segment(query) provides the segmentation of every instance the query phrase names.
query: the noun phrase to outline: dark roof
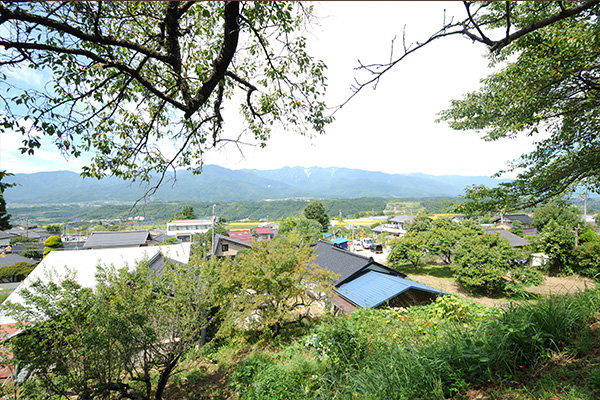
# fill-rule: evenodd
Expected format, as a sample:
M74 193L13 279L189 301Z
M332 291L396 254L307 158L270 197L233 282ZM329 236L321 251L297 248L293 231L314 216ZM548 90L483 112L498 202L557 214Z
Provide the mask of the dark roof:
M512 247L522 247L530 244L529 241L514 234L504 229L497 229L490 228L486 229L486 233L498 233L502 237L508 240Z
M314 263L325 269L326 269L340 276L333 283L336 287L356 277L367 270L374 269L384 273L405 277L406 275L400 273L374 261L373 258L354 253L337 247L332 243L320 240L314 245L316 258Z
M86 249L109 248L140 246L144 245L152 239L149 231L124 231L116 232L111 231L107 232L94 232L90 235L83 248Z
M182 242L175 236L172 236L167 234L163 232L160 233L152 237L152 240L159 243L164 243L169 239L175 239L178 243Z
M11 238L15 236L17 236L16 235L8 231L0 231L0 239L4 239Z
M29 263L36 264L39 262L38 261L28 258L22 256L18 254L12 253L6 253L5 257L0 257L0 267L6 267L11 266L19 262L24 262Z
M512 222L517 220L521 222L522 224L526 224L531 225L532 221L532 217L530 215L524 214L508 214L503 216L504 221L508 222ZM496 216L492 218L491 217L491 222L497 222L501 220L501 216Z
M406 278L381 273L373 271L370 271L365 274L339 287L335 291L342 296L353 303L363 308L374 308L411 289L440 295L445 293L437 289Z

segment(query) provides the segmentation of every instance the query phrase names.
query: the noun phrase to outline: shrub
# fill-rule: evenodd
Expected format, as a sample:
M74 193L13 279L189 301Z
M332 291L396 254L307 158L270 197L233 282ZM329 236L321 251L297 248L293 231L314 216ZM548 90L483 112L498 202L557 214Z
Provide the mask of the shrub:
M37 264L22 262L18 262L11 266L0 268L0 281L17 282L21 281L35 268Z
M16 243L23 243L38 242L38 240L34 238L30 238L26 236L20 235L10 239L10 244L12 245Z
M543 280L541 272L535 268L526 266L521 252L511 247L508 241L495 234L483 234L483 235L464 237L456 251L451 267L457 280L469 290L474 291L481 291L491 294L517 294L522 292L524 287L534 284L540 284Z

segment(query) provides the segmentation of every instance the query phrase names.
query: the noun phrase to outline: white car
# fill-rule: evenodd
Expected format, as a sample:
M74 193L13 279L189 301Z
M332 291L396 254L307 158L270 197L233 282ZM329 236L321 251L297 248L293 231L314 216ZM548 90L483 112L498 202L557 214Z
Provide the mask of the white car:
M355 251L359 251L363 250L363 248L361 243L362 242L358 240L354 240L352 244L354 252Z

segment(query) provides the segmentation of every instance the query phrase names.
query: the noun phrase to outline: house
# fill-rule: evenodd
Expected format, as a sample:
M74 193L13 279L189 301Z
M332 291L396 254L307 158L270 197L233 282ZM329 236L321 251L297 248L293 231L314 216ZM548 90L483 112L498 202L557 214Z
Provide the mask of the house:
M135 268L138 262L147 260L151 269L158 272L163 271L166 261L181 263L188 263L190 255L190 243L174 245L144 247L110 248L71 251L51 252L37 266L4 301L22 305L24 301L20 294L20 290L26 288L39 279L43 282L57 281L68 276L73 278L83 287L93 288L97 285L96 274L98 266L121 268L125 267L131 269ZM15 320L4 312L0 310L0 340L6 340L20 331ZM0 378L5 378L13 375L14 371L9 366L0 370Z
M335 273L339 277L333 282L334 288L334 295L329 299L333 305L334 313L349 312L359 308L373 308L383 306L402 306L417 305L429 302L445 292L439 290L408 279L405 275L375 261L372 257L368 257L344 250L329 242L320 240L314 246L316 257L314 263L323 268Z
M211 255L220 258L229 257L234 258L237 253L241 250L246 249L251 249L252 246L247 242L240 240L236 238L224 236L225 235L215 234L215 241Z
M507 239L511 246L515 248L520 248L529 245L529 241L514 234L507 230L503 229L497 229L489 228L484 231L487 233L497 233L501 237Z
M25 257L15 253L9 252L4 253L4 255L0 255L0 268L8 267L20 262L25 262L31 264L36 264L38 261Z
M387 223L379 225L371 230L373 232L377 234L387 233L391 236L398 237L403 237L407 230L407 224L411 222L414 218L413 216L405 215L400 215L389 219Z
M253 239L252 233L250 229L247 229L243 230L232 230L228 231L229 238L233 238L242 241L250 244Z
M117 268L125 267L133 269L139 261L149 260L151 269L159 271L164 267L164 258L185 264L189 261L191 244L187 243L177 245L154 246L144 247L109 248L69 251L54 251L49 253L25 279L16 290L11 293L6 300L19 304L25 302L19 293L21 289L29 287L38 278L44 282L62 279L69 275L74 277L81 286L92 288L96 286L96 272L98 266L113 266ZM0 311L0 325L15 324L15 320Z
M274 232L270 226L262 226L264 227L258 226L260 227L253 228L252 231L253 233L256 237L258 241L267 241L272 240L274 236Z
M20 226L14 227L4 232L16 236L24 236L30 238L35 239L42 242L49 237L54 235L37 228L37 225L31 225L28 227Z
M193 235L206 233L213 227L213 218L208 219L199 219L177 220L169 220L167 223L167 234L171 236L176 236L180 240L186 242L192 242Z
M15 236L7 231L0 231L0 247L4 247L9 245L10 243L10 239Z
M114 248L125 247L138 247L147 246L152 239L149 231L107 231L105 232L93 232L88 238L82 248L85 249Z
M330 241L334 244L334 245L345 250L348 250L348 242L351 242L352 240L345 238L337 238Z
M506 214L508 215L496 216L491 219L491 223L494 224L495 228L500 229L510 230L513 222L518 220L522 223L524 235L532 235L537 233L537 230L533 227L532 222L532 214Z

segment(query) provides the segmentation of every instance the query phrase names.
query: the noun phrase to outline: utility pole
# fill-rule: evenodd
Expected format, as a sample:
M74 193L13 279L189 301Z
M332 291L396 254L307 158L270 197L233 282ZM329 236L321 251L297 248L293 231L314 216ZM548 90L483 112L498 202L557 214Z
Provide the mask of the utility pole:
M581 197L583 201L584 211L584 221L586 221L587 213L587 192L584 192L580 194L580 198Z
M213 221L212 228L212 240L211 244L212 250L212 255L213 257L215 256L215 252L216 246L215 241L216 233L215 235L216 219L215 211L216 207L216 204L213 205L213 210L212 223Z

